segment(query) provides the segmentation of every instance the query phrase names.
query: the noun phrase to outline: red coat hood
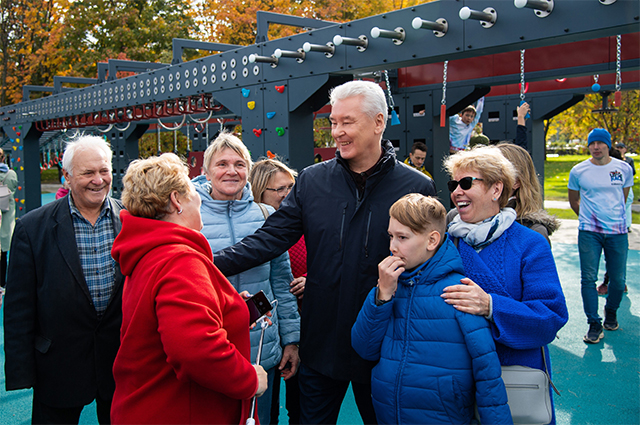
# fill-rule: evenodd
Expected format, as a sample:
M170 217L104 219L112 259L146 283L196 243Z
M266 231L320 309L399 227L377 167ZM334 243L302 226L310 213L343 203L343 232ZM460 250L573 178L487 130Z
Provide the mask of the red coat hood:
M122 210L120 214L122 229L114 241L112 255L115 261L119 263L123 275L130 276L138 263L146 254L161 245L180 244L185 245L213 259L211 248L205 237L199 232L180 225L159 220L133 216L128 211Z

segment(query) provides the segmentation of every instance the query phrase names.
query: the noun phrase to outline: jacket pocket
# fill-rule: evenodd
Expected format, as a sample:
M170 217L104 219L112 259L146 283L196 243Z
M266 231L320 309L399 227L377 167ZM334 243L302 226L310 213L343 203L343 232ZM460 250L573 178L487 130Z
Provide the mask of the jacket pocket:
M459 396L460 389L452 376L443 376L438 378L438 386L440 395L440 399L444 410L449 417L452 423L462 423L463 414L465 410Z
M39 335L36 335L35 340L35 349L41 353L46 354L51 345L52 341Z

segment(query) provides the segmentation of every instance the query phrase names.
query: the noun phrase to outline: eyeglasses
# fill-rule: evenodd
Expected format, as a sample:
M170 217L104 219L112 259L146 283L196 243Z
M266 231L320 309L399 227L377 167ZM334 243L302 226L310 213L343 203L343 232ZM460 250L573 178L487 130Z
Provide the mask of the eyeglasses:
M458 181L454 180L450 180L447 184L449 191L451 192L455 191L458 186L459 184L461 188L463 190L468 190L472 187L473 181L478 180L478 181L482 181L484 180L480 178L472 177L468 176L463 178Z
M292 184L288 186L283 186L276 189L270 188L265 188L265 190L274 191L280 196L282 196L286 195L292 190L293 184Z

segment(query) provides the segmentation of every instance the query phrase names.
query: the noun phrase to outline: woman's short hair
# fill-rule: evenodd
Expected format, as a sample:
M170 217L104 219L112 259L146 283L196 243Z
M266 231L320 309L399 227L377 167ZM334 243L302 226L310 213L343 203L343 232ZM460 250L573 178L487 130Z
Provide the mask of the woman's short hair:
M173 153L166 153L159 156L155 156L144 159L135 160L130 163L123 180L124 187L121 198L126 209L134 216L155 219L161 219L170 212L169 206L171 193L175 191L189 199L197 195L189 179L188 166Z
M419 234L429 232L433 230L439 232L441 236L444 236L446 229L446 211L443 205L437 199L417 193L412 193L402 197L392 205L389 212L390 216L403 225L411 229L414 233Z
M446 158L443 162L444 167L448 173L452 176L459 170L474 171L481 175L483 184L488 188L499 182L503 182L503 189L499 199L499 205L501 209L507 205L510 194L516 178L516 174L514 165L506 159L497 146L477 146L470 150L461 151Z
M336 101L358 96L364 97L361 106L362 110L365 114L374 119L379 113L383 114L385 125L388 118L388 110L385 93L379 85L370 81L354 80L343 84L332 89L329 94L330 98L330 103L333 107Z
M208 147L204 153L203 166L206 172L208 173L209 167L213 157L217 154L228 148L235 152L246 161L248 170L250 170L252 166L252 162L250 154L247 148L240 139L227 130L222 131Z
M272 176L279 172L283 172L289 176L294 183L298 173L279 160L274 158L275 159L261 159L254 164L249 175L248 180L251 184L252 191L255 202L263 202L262 197L267 187Z
M520 184L519 188L515 190L516 204L516 211L518 218L543 209L543 199L541 187L533 162L529 153L523 148L517 145L509 143L500 143L497 146L508 161L512 163L515 168L517 175L516 177Z
M104 155L109 165L110 170L112 167L112 152L108 143L101 137L90 135L81 135L76 138L69 140L66 145L62 160L62 167L69 175L73 175L73 168L74 166L73 161L75 154L79 151L91 149L101 151Z

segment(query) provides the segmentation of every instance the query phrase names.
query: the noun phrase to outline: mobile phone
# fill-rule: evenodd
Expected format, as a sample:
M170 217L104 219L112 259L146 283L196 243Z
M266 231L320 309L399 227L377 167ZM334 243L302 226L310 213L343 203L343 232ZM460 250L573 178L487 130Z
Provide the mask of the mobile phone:
M271 303L266 296L263 291L259 291L259 292L255 294L246 301L249 310L250 316L250 325L254 323L272 309Z

